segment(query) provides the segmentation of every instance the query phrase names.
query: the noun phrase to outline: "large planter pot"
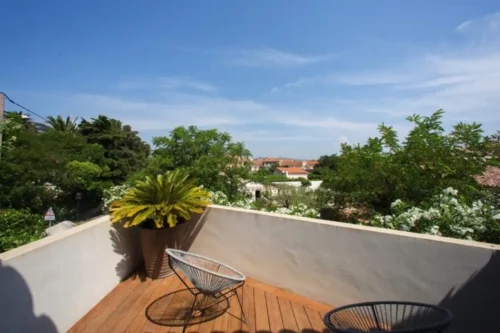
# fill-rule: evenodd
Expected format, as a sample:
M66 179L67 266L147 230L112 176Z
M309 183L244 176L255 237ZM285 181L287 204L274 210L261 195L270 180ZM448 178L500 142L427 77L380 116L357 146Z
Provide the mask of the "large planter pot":
M150 229L140 228L140 234L141 244L145 267L146 275L153 279L158 279L166 277L174 273L173 272L168 265L168 257L165 251L167 247L170 248L181 249L185 234L189 223L182 223L173 228L157 229Z

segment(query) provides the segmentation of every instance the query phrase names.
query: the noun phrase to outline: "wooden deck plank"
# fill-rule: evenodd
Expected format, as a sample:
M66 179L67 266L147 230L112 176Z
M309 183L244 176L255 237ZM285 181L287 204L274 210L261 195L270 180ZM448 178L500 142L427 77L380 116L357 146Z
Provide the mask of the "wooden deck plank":
M128 327L126 331L131 333L140 332L143 328L146 323L147 319L145 312L149 305L163 295L168 293L168 290L172 288L172 284L176 282L169 277L165 279L161 280L154 280L159 283L141 309L139 309L135 317Z
M214 323L214 325L212 333L225 333L227 330L227 328L230 315L226 312L221 316L217 317Z
M129 277L118 285L86 314L83 318L67 331L72 333L95 332L107 319L128 295L134 288L138 286L140 281L136 278Z
M162 332L168 332L170 328L169 326L165 326L159 325L149 320L146 316L146 312L148 309L148 307L156 301L167 295L177 291L183 285L180 279L177 276L173 275L162 280L162 286L155 291L152 295L148 301L145 308L141 311L139 320L133 325L130 327L129 331L130 333L137 332L147 332L151 333ZM165 314L165 312L169 303L167 302L161 304L165 307L159 309L158 318ZM152 311L151 307L148 311Z
M141 310L146 308L149 303L148 303L151 296L157 288L161 286L163 281L159 280L152 280L144 291L137 297L135 301L129 309L125 309L125 313L119 318L117 323L113 330L119 332L126 332L127 330L138 315L142 312ZM108 320L112 320L111 316ZM99 331L103 331L102 327Z
M268 331L270 330L266 299L265 297L265 293L262 289L256 288L254 289L255 305L256 329L256 331Z
M243 300L243 310L246 317L247 322L242 324L242 332L254 333L256 332L255 309L254 288L245 284L243 288L244 297Z
M230 333L243 332L247 333L264 332L328 332L322 321L322 315L332 307L303 297L282 289L267 285L250 278L243 288L239 290L239 296L243 295L243 310L247 318L247 324L233 317L227 312L212 320L187 327L186 332L221 333ZM153 302L170 293L181 290L186 288L176 275L164 279L142 282L138 279L127 279L114 289L86 315L70 329L70 333L91 332L138 332L155 333L182 332L183 326L167 326L155 324L146 318L146 310ZM166 322L176 315L185 315L187 309L190 305L190 299L184 296L173 301L168 298L158 307L156 317L163 318L159 312L164 311L163 316ZM230 297L230 312L241 318L241 311L236 297Z
M145 281L141 281L137 287L123 300L108 318L105 322L96 332L109 332L115 329L115 328L120 322L120 321L124 320L128 310L132 307L137 300L146 290L148 288L152 281L151 279L146 279Z
M251 278L247 278L247 282L249 286L253 286L254 288L258 288L263 290L268 293L273 294L277 296L282 298L287 299L292 302L295 302L303 304L312 308L315 308L324 312L325 313L333 308L332 306L313 300L307 298L286 290L277 287L271 286Z
M327 333L328 331L325 326L322 319L320 312L316 309L311 308L305 305L305 309L313 330L319 332L323 332Z
M242 326L242 321L240 318L242 317L241 308L239 304L238 299L235 295L229 299L230 303L230 307L229 309L230 315L227 330L228 333L239 332L241 332Z
M269 319L269 323L271 332L280 332L284 328L280 310L278 303L277 296L266 292L266 299Z
M278 297L278 302L282 318L285 333L290 333L297 332L298 327L293 310L292 309L291 304L289 300Z
M293 311L295 319L299 329L299 332L301 332L312 327L308 317L305 309L303 305L293 302L291 302L292 311Z

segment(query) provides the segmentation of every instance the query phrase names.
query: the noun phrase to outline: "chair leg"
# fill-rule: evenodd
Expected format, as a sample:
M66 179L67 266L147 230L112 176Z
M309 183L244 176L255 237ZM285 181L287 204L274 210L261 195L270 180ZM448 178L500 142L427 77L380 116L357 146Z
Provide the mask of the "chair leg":
M194 300L190 311L187 316L187 318L184 325L183 330L182 332L184 333L188 325L190 320L192 319L194 311L195 311L196 303L198 295L199 294L195 294Z
M235 293L238 300L238 303L240 306L241 311L242 315L242 321L245 323L247 323L246 317L243 308L243 299L244 295L243 286L238 289L241 289L241 302L240 300L240 296L239 298L238 294L237 290L235 290Z

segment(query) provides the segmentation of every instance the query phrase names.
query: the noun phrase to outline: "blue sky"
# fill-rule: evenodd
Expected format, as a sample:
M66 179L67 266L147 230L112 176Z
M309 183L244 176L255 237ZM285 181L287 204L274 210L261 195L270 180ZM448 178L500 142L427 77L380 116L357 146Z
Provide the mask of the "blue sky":
M341 142L358 143L377 133L377 124L383 122L394 126L402 136L410 130L406 117L414 113L427 115L439 108L445 109L445 124L448 128L458 121L483 123L486 133L500 129L500 4L495 1L464 0L434 1L178 1L3 1L0 64L0 89L19 103L43 115L68 115L88 118L103 114L120 119L140 132L144 139L166 134L178 125L196 125L202 128L216 128L230 132L235 140L244 141L255 156L283 156L301 158L312 158L338 151ZM7 103L6 110L17 109Z

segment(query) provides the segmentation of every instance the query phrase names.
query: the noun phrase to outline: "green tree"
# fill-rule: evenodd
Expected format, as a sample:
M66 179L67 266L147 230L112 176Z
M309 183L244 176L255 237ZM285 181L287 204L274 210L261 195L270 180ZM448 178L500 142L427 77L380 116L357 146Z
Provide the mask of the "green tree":
M5 210L0 213L0 253L23 245L37 240L45 236L45 229L48 225L40 214L34 214L25 208L21 210Z
M383 124L379 126L380 137L368 139L365 145L352 145L344 144L334 172L330 172L325 178L324 186L337 192L335 198L337 205L346 205L359 207L366 213L375 212L390 213L391 203L399 198L411 205L417 205L429 199L447 187L453 187L471 199L478 191L479 187L473 176L483 173L488 161L488 152L487 141L483 138L481 126L475 123L469 124L457 123L449 134L444 131L441 119L444 111L438 110L432 116L426 117L415 115L407 118L414 126L405 141L400 143L394 129Z
M73 171L67 168L77 161L105 166L101 174L95 181L100 183L104 187L106 173L104 151L99 145L89 144L84 137L74 133L55 131L40 133L33 132L23 127L16 127L4 134L8 138L16 138L11 144L11 149L2 149L2 158L0 162L0 208L30 208L33 212L42 213L51 205L56 209L63 208L67 211L76 204L73 194L78 189L68 180ZM93 205L99 205L101 194L97 190L92 193L86 193L86 202ZM92 189L100 186L93 184Z
M133 131L129 125L123 125L120 121L100 115L98 118L94 118L89 121L83 119L78 130L87 140L90 144L97 144L104 148L106 160L106 165L109 169L109 179L116 184L124 182L127 177L140 170L146 163L150 154L150 146L141 139L136 131Z
M69 132L73 133L77 132L79 126L78 121L78 117L73 120L68 116L65 120L61 115L56 116L58 117L48 116L47 119L47 123L52 129L63 132Z
M323 179L325 175L331 172L336 170L337 165L338 161L338 157L337 154L325 155L321 156L318 160L318 162L314 167L312 171L309 175L309 179L314 179L312 180L320 179L318 180Z
M249 157L250 153L245 147L243 143L233 142L229 134L215 129L201 130L195 126L185 127L181 126L174 129L169 136L156 137L152 140L156 148L153 155L152 163L163 168L172 170L178 168L184 169L201 184L214 191L221 191L227 194L231 200L238 196L242 179L247 179L249 172L249 166L242 160Z

